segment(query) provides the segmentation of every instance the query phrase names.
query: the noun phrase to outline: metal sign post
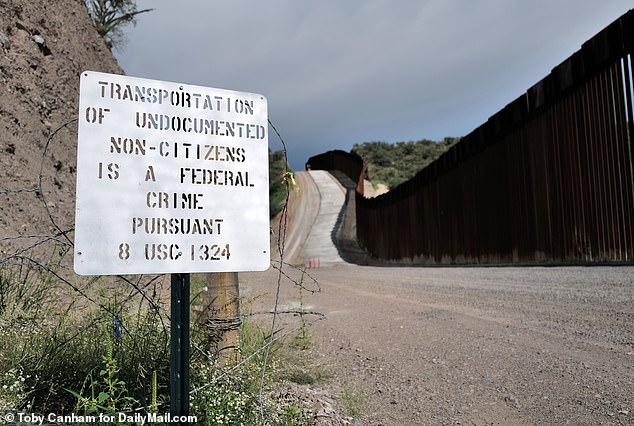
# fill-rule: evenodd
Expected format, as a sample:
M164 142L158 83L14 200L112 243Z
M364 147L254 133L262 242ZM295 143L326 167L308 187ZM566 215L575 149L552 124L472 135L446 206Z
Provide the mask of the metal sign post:
M189 310L190 294L190 274L182 273L180 274L171 274L171 339L170 344L171 348L170 367L170 393L171 397L170 412L173 416L189 416L189 344L190 340L189 331L190 314Z

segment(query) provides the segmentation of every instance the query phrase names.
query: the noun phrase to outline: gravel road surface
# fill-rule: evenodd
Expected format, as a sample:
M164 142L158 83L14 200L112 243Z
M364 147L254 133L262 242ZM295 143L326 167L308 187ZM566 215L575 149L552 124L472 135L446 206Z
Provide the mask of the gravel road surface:
M322 386L330 387L341 410L353 410L355 425L634 425L634 267L501 268L382 268L345 265L309 271L322 288L320 293L303 297L304 308L324 313L328 319L315 323L311 329L314 345L305 355L316 360L333 378ZM267 305L274 291L274 270L267 276L260 274L240 274L250 294L269 295L259 300ZM299 291L289 282L282 282L281 308L297 308Z

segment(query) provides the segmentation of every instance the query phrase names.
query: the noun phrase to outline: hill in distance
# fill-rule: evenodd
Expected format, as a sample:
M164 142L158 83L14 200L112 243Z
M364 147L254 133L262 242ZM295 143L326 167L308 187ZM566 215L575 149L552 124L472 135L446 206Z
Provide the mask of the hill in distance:
M439 142L425 139L417 141L399 142L393 144L385 142L366 142L354 145L352 151L357 153L368 165L368 178L374 187L384 185L391 189L410 179L418 172L439 157L460 139L456 137L447 137Z

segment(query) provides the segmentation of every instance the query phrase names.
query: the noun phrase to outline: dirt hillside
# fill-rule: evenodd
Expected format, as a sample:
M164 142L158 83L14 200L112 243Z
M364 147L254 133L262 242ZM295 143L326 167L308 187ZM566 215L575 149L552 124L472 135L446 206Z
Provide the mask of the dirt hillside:
M5 255L19 247L37 243L43 237L25 238L29 236L55 235L59 232L49 217L49 213L62 231L73 228L76 155L76 120L64 127L51 138L56 129L78 117L79 75L84 70L123 73L90 19L84 4L81 0L0 0L0 197L0 249ZM39 175L42 167L42 191L39 190Z

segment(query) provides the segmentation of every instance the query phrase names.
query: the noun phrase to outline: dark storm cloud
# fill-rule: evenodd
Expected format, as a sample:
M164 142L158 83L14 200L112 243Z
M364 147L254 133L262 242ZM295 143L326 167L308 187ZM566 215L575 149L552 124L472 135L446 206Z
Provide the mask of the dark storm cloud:
M265 94L269 102L269 115L287 142L292 167L301 168L307 157L332 149L350 149L354 143L375 140L393 141L465 135L540 79L602 28L627 11L631 4L624 0L598 2L594 0L484 0L476 2L471 0L319 1L275 0L264 2L198 0L177 2L163 0L139 1L139 7L153 7L153 12L139 16L137 25L129 30L127 44L117 55L121 65L129 75ZM271 136L271 147L279 150L280 144Z

